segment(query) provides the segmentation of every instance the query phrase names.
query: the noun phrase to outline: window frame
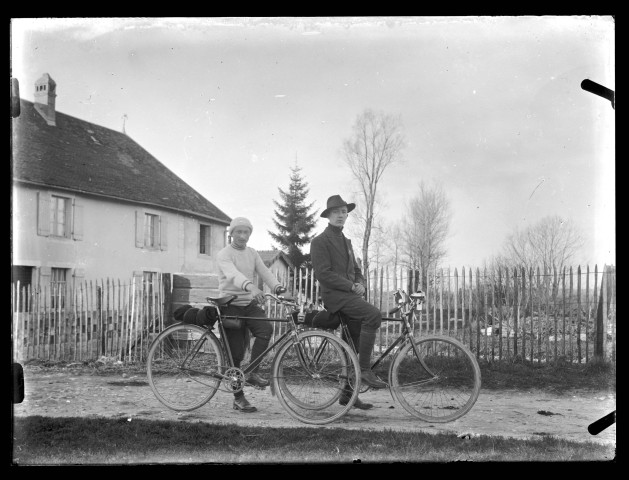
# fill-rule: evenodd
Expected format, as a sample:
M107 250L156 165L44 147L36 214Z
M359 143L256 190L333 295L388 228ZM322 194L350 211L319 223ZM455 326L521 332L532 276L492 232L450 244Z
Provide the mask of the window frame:
M78 200L76 196L60 192L45 190L41 190L37 192L37 200L36 229L37 235L58 240L62 239L79 241L83 240L83 206ZM63 212L63 221L59 221L59 215L58 200L63 200L64 205ZM60 227L64 228L61 235L57 233Z
M72 215L72 198L56 194L51 194L50 198L49 223L50 236L58 238L70 238L72 229L71 221ZM63 219L59 221L59 212L60 214L59 203L63 201ZM57 233L60 227L63 230L61 234Z
M50 272L50 290L51 308L65 308L65 300L69 269L65 268L55 267L51 267ZM57 286L63 286L63 294L59 296L60 300L60 304L57 303L57 296L55 295L55 291ZM58 276L62 277L64 278L54 278Z
M135 247L151 251L164 251L168 249L167 232L167 227L168 217L162 212L150 209L137 209L135 212ZM150 229L150 223L154 224Z
M197 254L204 257L211 257L212 253L212 235L213 229L211 224L203 223L199 222L199 226L198 245ZM205 242L202 242L203 238L205 238ZM202 251L203 248L207 251ZM203 233L205 230L205 236Z
M143 243L144 248L152 250L156 250L160 248L161 233L160 224L160 215L150 212L145 211L144 214Z

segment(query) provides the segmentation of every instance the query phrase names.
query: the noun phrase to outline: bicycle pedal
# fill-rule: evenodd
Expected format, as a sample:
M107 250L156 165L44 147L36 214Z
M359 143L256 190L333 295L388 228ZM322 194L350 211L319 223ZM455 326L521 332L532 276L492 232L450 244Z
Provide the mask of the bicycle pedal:
M260 386L255 384L246 383L245 385L251 387L252 387L257 390L264 390L268 387L264 386Z

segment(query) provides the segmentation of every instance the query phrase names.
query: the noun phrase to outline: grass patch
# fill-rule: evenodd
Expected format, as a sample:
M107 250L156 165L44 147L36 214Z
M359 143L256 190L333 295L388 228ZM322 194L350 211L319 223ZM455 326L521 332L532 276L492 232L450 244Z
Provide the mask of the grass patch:
M554 364L542 365L518 362L488 362L481 360L479 364L481 368L482 382L482 388L489 390L543 390L563 394L576 390L588 390L606 392L616 390L616 369L614 364L593 363L585 364L572 364L565 362Z
M469 439L462 439L453 434L437 433L347 430L339 428L289 428L247 427L183 422L116 419L64 418L34 416L15 419L13 460L16 465L103 464L183 463L187 464L308 463L347 463L489 461L565 461L609 461L615 458L615 448L593 443L571 442L548 436L530 440L521 440L483 435Z

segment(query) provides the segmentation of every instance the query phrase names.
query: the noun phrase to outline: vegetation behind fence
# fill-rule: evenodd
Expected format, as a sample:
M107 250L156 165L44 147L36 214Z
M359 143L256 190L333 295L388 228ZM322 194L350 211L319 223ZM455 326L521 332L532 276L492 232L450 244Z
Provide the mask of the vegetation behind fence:
M373 270L368 277L367 299L386 313L394 307L393 295L399 289L411 292L422 290L427 296L421 312L416 312L413 322L414 335L441 334L453 336L465 343L478 357L487 360L519 359L539 363L561 360L580 363L595 359L616 361L616 275L614 267L605 267L603 271L579 266L557 270L515 268L511 269L435 269L428 272L400 269L390 271L387 267ZM319 309L319 286L311 271L301 269L293 275L293 293L310 308ZM384 321L379 333L379 350L383 351L399 334L401 328L400 321Z
M416 312L413 322L414 334L418 336L435 333L453 336L461 340L481 359L496 361L519 359L530 362L542 363L562 360L579 363L595 360L616 360L616 268L606 267L602 270L578 267L559 272L518 268L491 271L476 269L435 269L429 272L399 269L390 271L387 267L373 270L369 275L367 299L385 313L394 308L393 295L399 288L409 292L424 290L426 301L421 312ZM12 284L12 310L13 346L16 359L22 361L33 358L72 361L94 360L104 356L117 358L122 361L144 361L149 342L169 323L171 280L168 274L154 274L149 278L137 278L124 282L109 279L98 282L84 282L70 288L63 285L37 290ZM295 269L286 281L291 295L298 299L304 312L323 308L319 296L319 285L311 270ZM382 352L399 335L401 323L384 319L375 348ZM270 304L268 311L272 317L280 312ZM275 323L276 335L285 324Z

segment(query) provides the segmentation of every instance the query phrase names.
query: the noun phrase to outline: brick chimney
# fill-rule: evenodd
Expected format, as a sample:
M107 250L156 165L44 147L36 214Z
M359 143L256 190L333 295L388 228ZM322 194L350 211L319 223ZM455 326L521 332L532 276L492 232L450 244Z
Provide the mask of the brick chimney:
M56 91L56 82L46 73L35 82L34 104L37 111L39 112L49 125L54 126L56 125L55 105Z

